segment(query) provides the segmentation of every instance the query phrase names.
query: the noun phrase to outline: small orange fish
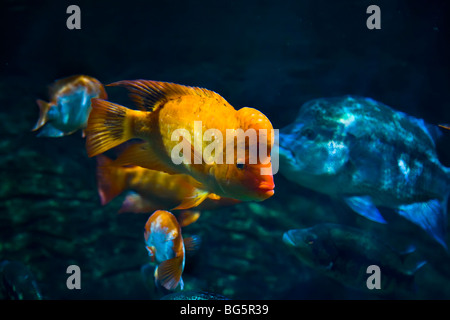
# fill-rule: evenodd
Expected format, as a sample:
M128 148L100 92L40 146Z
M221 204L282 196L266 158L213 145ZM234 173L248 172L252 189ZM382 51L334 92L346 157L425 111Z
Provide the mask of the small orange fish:
M158 264L154 272L155 282L168 290L175 290L179 285L182 291L184 284L181 276L184 270L185 264L185 252L195 250L199 244L199 237L191 237L183 239L180 225L174 215L167 211L159 210L153 213L146 222L144 234L146 248L152 261Z
M89 157L100 154L130 139L138 138L144 141L140 144L133 145L120 156L122 164L131 164L172 174L187 174L202 184L202 188L220 196L245 201L260 201L268 198L274 194L274 184L270 160L273 137L273 128L266 116L256 109L246 107L236 110L223 98L217 93L204 89L157 81L137 80L116 82L109 86L123 86L131 91L130 97L139 105L140 110L134 110L100 99L92 99L92 111L88 121L86 146ZM255 133L256 140L245 143L245 155L238 159L238 145L235 141L236 135L229 140L227 136L246 131ZM180 147L180 137L182 146L187 146L187 151L183 148L183 157L192 161L176 164L173 159ZM202 132L213 132L213 136L203 139ZM256 153L261 157L251 162L251 157ZM185 133L173 140L173 135L181 132ZM206 151L210 151L210 158L205 158ZM208 140L215 143L212 148ZM266 173L262 174L263 168Z
M39 132L38 137L59 137L71 134L79 129L83 129L83 137L91 107L91 98L99 98L106 99L107 95L102 84L97 79L84 75L75 75L63 79L57 80L50 88L49 94L51 98L51 102L47 102L38 99L37 103L40 109L40 114L37 122L32 131L36 131L42 127L45 127Z
M148 212L160 209L169 209L178 210L196 207L208 198L216 200L221 198L198 187L200 184L190 176L182 174L172 175L162 172L148 169L137 166L132 166L124 167L115 165L114 161L101 154L97 158L97 178L98 190L102 205L109 203L114 198L126 190L133 190L140 196L130 195L125 199L120 212Z

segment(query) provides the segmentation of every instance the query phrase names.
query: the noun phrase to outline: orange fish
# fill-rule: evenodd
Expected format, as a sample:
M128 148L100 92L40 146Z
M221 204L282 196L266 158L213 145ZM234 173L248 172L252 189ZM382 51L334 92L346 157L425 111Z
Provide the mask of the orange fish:
M83 129L83 137L91 107L91 98L99 98L106 99L107 95L102 84L97 79L84 75L75 75L63 79L57 80L50 88L49 94L51 98L51 102L47 102L38 99L37 103L40 109L40 114L37 122L32 131L36 131L42 127L45 127L39 132L38 137L59 137L71 134L79 129Z
M100 154L97 158L97 178L98 190L102 205L109 203L114 198L126 190L133 190L140 196L130 195L125 199L120 212L148 212L160 209L187 209L196 207L208 198L216 200L221 198L198 187L200 184L190 176L182 174L170 175L166 173L135 166L124 167L115 165L114 161Z
M196 249L199 244L199 237L192 237L183 239L180 225L174 215L167 211L162 210L158 210L151 215L145 225L145 230L144 235L146 248L152 261L158 264L154 272L155 282L168 290L173 290L179 286L183 289L184 284L181 276L184 270L185 264L185 252Z
M246 201L254 200L259 201L266 199L274 194L274 184L270 159L270 153L274 138L272 125L265 115L255 109L246 107L236 110L223 98L217 93L204 89L163 82L138 80L116 82L109 86L123 86L132 91L130 95L141 110L133 110L114 103L99 99L92 99L92 111L88 121L86 146L89 157L100 154L130 139L138 138L144 141L140 144L131 145L120 157L121 164L131 164L172 174L187 174L202 184L202 188L220 196ZM248 142L239 148L236 142L238 132L249 133ZM174 156L179 158L188 159L180 164L175 161ZM253 132L254 139L249 138ZM182 145L183 152L179 151Z

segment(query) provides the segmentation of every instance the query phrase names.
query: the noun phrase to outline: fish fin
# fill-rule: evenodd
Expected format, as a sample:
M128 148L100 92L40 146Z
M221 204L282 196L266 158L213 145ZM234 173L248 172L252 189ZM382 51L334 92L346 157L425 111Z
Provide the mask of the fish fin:
M199 219L200 215L200 212L198 211L189 210L185 210L178 214L177 219L179 223L180 227L185 227L195 222Z
M387 223L380 213L376 207L372 202L371 198L368 196L355 196L351 197L347 197L343 199L349 207L357 213L363 216L372 221L380 223Z
M39 112L39 117L37 122L33 128L32 131L35 131L42 127L48 120L48 112L51 106L51 104L45 101L39 99L35 101L38 104L40 113Z
M450 124L439 124L438 126L444 129L449 130L450 130Z
M183 269L183 256L179 255L171 259L166 260L160 263L157 270L156 277L158 281L162 286L168 290L173 290L180 284L181 276Z
M220 95L212 91L206 89L181 85L173 83L147 80L124 80L106 85L109 86L121 86L126 88L130 93L130 99L137 105L140 110L147 111L152 111L170 100L172 100L182 96L191 95L196 95L210 97L216 97L227 102Z
M39 132L37 135L37 137L51 137L53 138L60 137L71 134L72 133L66 133L54 127L51 123L47 123Z
M113 165L113 162L114 161L103 155L97 155L97 170L96 174L97 178L97 183L98 191L102 206L108 203L116 197L126 189L126 179L127 175L124 169L120 167Z
M151 285L153 281L154 273L155 266L149 263L142 265L140 270L141 274L141 276L145 285L150 288L153 286Z
M127 165L135 165L152 170L155 170L165 172L169 174L180 174L177 172L158 158L153 152L147 142L142 142L140 143L135 143L128 146L119 156L115 161L115 164L120 166Z
M181 276L180 279L180 290L182 291L184 288L184 282Z
M209 193L208 191L204 191L196 190L193 196L184 198L181 203L176 207L171 209L174 210L184 210L196 207L201 204L204 200L208 198Z
M140 195L136 193L132 192L130 192L125 198L120 209L118 213L130 212L135 213L147 213L153 211L157 209L157 206L147 199L144 198Z
M397 211L399 215L419 226L424 230L438 242L447 250L447 246L445 240L446 212L446 200L441 203L435 199L427 202L409 204L399 206Z
M200 236L194 235L195 236L188 237L183 239L185 248L185 252L188 254L192 253L198 250L201 244L201 240Z
M92 109L89 116L86 131L86 145L88 156L92 157L102 153L124 142L133 138L131 119L131 114L137 112L117 104L102 99L92 98L91 103Z
M414 275L417 271L427 264L427 261L425 260L419 260L417 261L416 261L412 264L409 265L406 263L405 262L406 274L410 275Z

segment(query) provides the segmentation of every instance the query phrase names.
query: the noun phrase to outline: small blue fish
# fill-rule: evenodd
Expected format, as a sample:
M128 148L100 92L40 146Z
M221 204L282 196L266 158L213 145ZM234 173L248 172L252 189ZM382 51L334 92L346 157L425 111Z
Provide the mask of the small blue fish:
M450 169L445 167L439 162L436 151L436 139L441 134L438 127L427 124L422 120L397 111L381 103L368 98L347 96L343 97L311 100L302 106L294 123L281 130L279 140L280 172L288 179L313 190L343 199L353 210L371 220L381 223L387 223L377 207L392 208L400 215L419 226L446 248L445 237L447 202L450 189Z
M102 84L97 79L84 75L77 75L58 80L50 88L50 92L51 102L46 102L42 100L36 100L40 110L40 115L38 120L32 131L36 131L42 127L44 128L38 133L38 137L59 137L71 134L79 129L83 129L83 138L85 134L84 131L87 125L87 121L91 110L91 98L97 98L106 99L107 95Z

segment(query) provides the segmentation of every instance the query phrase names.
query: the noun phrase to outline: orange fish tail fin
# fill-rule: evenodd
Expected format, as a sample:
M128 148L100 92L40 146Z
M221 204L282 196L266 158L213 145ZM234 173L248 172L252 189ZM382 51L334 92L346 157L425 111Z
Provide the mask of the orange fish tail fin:
M125 190L127 186L127 175L125 169L121 167L114 166L112 160L103 155L99 155L97 158L97 181L98 191L102 205L106 205L108 203Z
M168 290L174 290L180 284L182 289L182 283L181 275L183 271L183 256L180 255L168 260L163 261L158 267L156 274L156 279L162 286Z
M48 120L48 112L51 106L51 104L42 100L39 99L35 101L38 105L40 110L39 118L37 122L33 128L32 131L35 131L42 127Z
M92 109L88 121L86 132L86 146L89 158L102 153L124 142L133 138L132 128L130 112L134 111L122 106L105 100L93 98L91 101Z

